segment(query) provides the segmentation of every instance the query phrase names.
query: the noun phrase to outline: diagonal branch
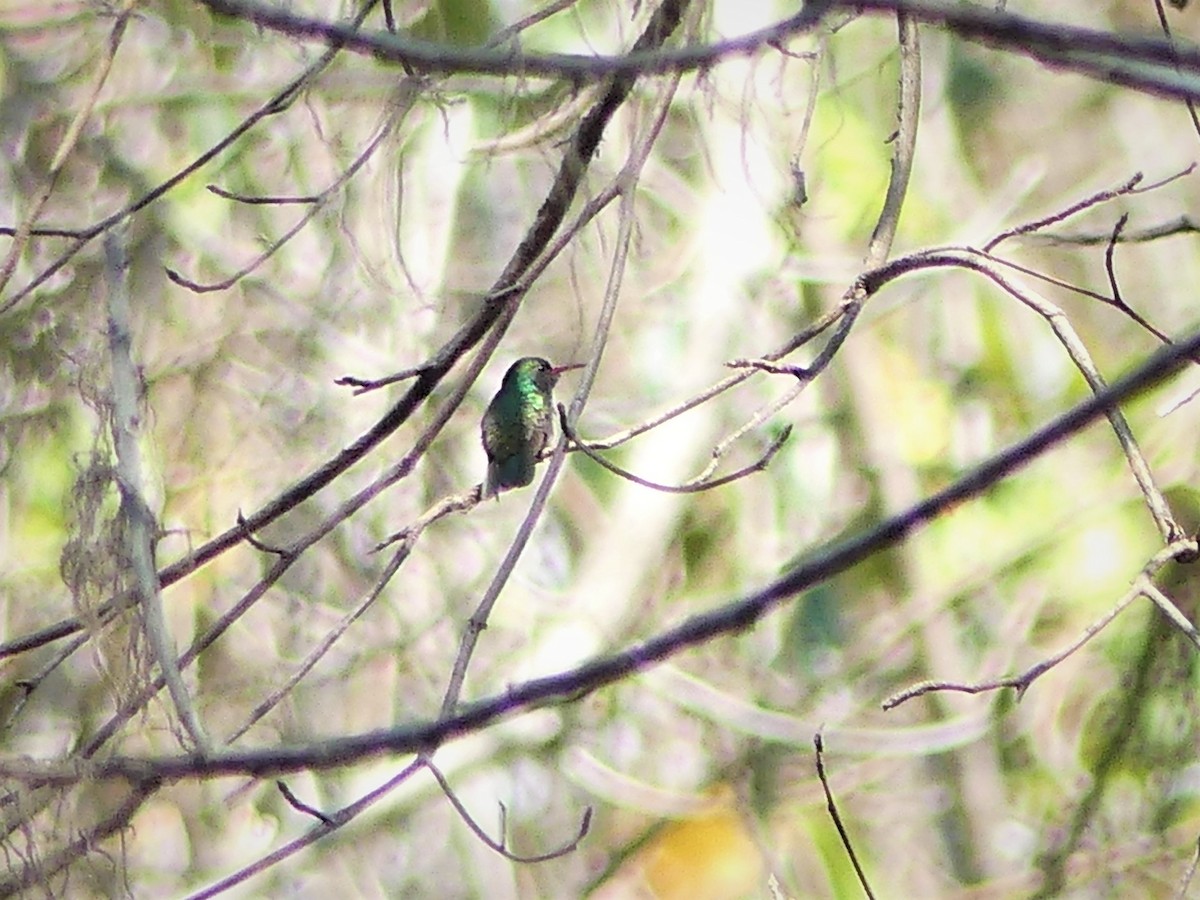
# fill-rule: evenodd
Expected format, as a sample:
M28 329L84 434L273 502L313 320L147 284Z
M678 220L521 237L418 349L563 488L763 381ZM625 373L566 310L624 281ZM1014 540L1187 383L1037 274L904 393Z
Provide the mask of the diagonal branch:
M220 752L202 761L190 756L141 758L116 756L90 764L90 777L171 780L221 774L272 775L292 770L337 767L382 754L425 752L452 738L480 730L496 721L543 705L573 701L716 637L744 630L791 598L903 540L939 515L982 493L1105 414L1108 409L1159 384L1188 364L1190 356L1200 351L1200 329L1155 352L1132 371L982 463L940 491L863 532L812 552L804 563L755 592L684 620L678 625L624 651L599 658L562 673L514 685L501 694L461 706L456 713L431 722L421 722L303 746ZM74 783L81 776L77 765L44 765L13 759L0 761L0 776L19 778L34 785Z
M427 399L451 368L493 328L498 329L497 339L516 312L528 286L523 279L546 250L570 208L611 117L628 96L633 86L632 80L616 80L583 119L565 151L558 172L534 220L499 277L481 300L479 311L452 336L421 368L414 385L367 431L346 448L253 513L158 574L163 588L186 576L311 497L358 462L409 419L418 407ZM636 52L661 43L677 28L687 0L664 0L633 47ZM76 632L82 624L74 617L0 646L0 659ZM488 359L489 351L476 359L463 387L448 400L422 438L427 447L465 395L466 389ZM109 616L130 604L129 596L115 598L99 610L100 615ZM410 458L410 468L420 458L419 454Z

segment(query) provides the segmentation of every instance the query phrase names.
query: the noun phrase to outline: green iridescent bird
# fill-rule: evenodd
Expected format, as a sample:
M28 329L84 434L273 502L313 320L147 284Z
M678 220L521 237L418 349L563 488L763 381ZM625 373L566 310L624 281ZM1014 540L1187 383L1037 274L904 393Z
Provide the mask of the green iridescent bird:
M531 484L539 455L549 442L553 432L554 413L552 391L562 373L571 369L582 368L582 364L554 367L545 359L538 357L524 357L512 364L506 372L501 386L489 405L481 421L482 443L488 458L488 467L482 495L484 499L498 495L501 491Z

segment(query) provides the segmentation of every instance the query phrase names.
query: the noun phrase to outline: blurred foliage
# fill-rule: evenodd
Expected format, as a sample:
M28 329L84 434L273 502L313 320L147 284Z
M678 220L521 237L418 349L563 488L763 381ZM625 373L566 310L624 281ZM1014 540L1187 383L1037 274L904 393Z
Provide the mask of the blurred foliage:
M745 632L715 641L574 703L525 715L442 748L436 758L468 810L494 836L501 803L514 853L541 854L572 837L586 806L595 809L590 833L575 852L535 865L517 864L484 847L422 774L351 825L247 882L243 896L852 897L861 895L814 776L812 734L824 729L832 790L878 896L1169 896L1186 872L1200 827L1196 650L1143 598L1016 701L1012 692L930 695L883 713L881 701L920 680L981 681L1024 670L1069 644L1107 612L1162 543L1110 428L1101 421L894 547L813 588ZM402 115L399 67L345 52L298 95L119 228L131 260L136 358L145 392L141 439L165 566L258 508L365 433L406 386L355 397L334 378L379 376L421 363L474 312L541 205L568 136L597 91L549 79L457 77L432 82ZM872 299L834 362L804 392L732 444L716 474L750 464L784 425L794 434L767 470L708 493L651 493L574 454L481 639L466 685L471 700L639 641L755 588L941 488L1088 392L1045 321L975 274L945 271L902 279ZM857 273L890 176L897 62L893 22L862 16L835 30L685 76L639 176L632 245L617 313L580 432L597 440L639 425L726 377L728 359L762 357L836 304ZM508 362L521 355L586 360L619 241L615 203L576 235L534 286L484 375L412 473L314 546L186 672L201 717L218 744L287 746L436 716L464 626L512 539L533 492L515 492L431 525L385 590L261 719L256 712L369 597L389 558L374 545L484 474L477 423ZM180 0L136 5L106 80L98 81L117 10L106 4L9 0L0 9L0 224L16 228L31 212L76 116L81 127L38 217L38 226L82 230L138 199L212 147L316 59L322 50ZM924 94L916 164L893 256L929 246L975 244L1144 172L1151 183L1184 170L1200 143L1180 105L1048 69L923 27ZM104 285L96 240L0 317L0 638L10 642L71 615L120 560L97 560L117 508L107 444ZM168 784L49 892L64 896L180 896L252 863L313 827L266 779ZM50 669L62 641L0 660L0 754L64 760L95 736L141 671L125 656L141 625L133 615ZM1062 283L1012 275L1062 309L1108 378L1130 369L1157 341L1116 309L1062 285L1107 292L1103 245L1012 240L996 252ZM704 469L718 443L792 388L795 378L761 374L605 455L646 479L679 484ZM1115 265L1126 302L1170 336L1195 326L1200 262L1191 234L1118 247ZM1185 528L1197 527L1197 402L1162 413L1197 383L1191 374L1125 409L1157 480ZM278 558L242 544L165 590L172 637L182 650L245 597ZM125 786L95 783L5 816L8 859L44 858L121 802ZM520 47L553 53L620 52L639 33L651 5L586 1L531 26ZM300 538L402 456L462 375L459 366L423 411L358 466L257 535L270 548ZM542 3L397 2L395 18L408 35L460 47L480 44ZM1199 189L1194 175L1089 210L1053 232L1108 234L1122 211L1135 231L1193 213ZM605 133L574 211L618 174L647 126L663 80L645 79ZM303 802L331 812L374 789L409 761L388 759L286 779ZM796 4L715 0L687 25L693 40L719 40L794 14ZM175 754L174 712L163 699L125 723L99 753ZM1022 13L1104 29L1153 31L1151 9L1073 2L1032 4ZM73 238L35 235L19 256L1 304L63 255ZM211 191L299 199L326 192L378 135L381 149L321 204L245 204ZM290 242L223 291L195 292L166 276L218 283L247 267L310 211L313 218ZM1194 622L1199 604L1189 568L1172 564L1158 583ZM328 18L337 6L303 0L285 8ZM1178 35L1195 39L1194 16L1171 13Z

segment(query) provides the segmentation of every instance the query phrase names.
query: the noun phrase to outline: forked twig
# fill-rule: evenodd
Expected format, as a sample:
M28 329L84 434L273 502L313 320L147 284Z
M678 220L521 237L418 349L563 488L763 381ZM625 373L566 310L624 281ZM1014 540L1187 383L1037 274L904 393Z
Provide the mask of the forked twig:
M1188 539L1175 542L1161 550L1147 562L1128 590L1121 596L1110 610L1086 628L1079 638L1059 651L1020 673L975 683L962 683L950 681L926 681L906 689L886 699L881 706L885 710L890 710L912 699L929 693L942 691L977 694L1008 688L1015 688L1018 702L1037 679L1071 656L1103 630L1125 609L1140 597L1145 596L1153 600L1200 650L1200 639L1194 628L1164 595L1165 605L1154 598L1153 593L1161 594L1152 582L1153 577L1170 561L1193 559L1198 547L1196 540Z
M560 403L558 409L561 428L576 448L602 467L624 479L643 487L662 492L678 494L696 493L720 487L759 471L765 470L771 460L791 435L792 429L789 424L771 442L764 454L756 461L728 475L709 480L703 472L698 478L680 485L667 485L650 481L634 474L612 463L600 455L584 442L569 424L565 408Z
M457 796L440 770L427 756L422 762L423 766L433 775L444 795L466 825L478 839L495 852L507 859L517 863L534 864L559 858L574 852L589 832L593 811L592 806L585 807L577 834L570 840L557 849L538 854L528 855L519 855L508 849L506 838L506 825L507 811L503 804L500 805L501 813L500 840L493 839L474 819Z

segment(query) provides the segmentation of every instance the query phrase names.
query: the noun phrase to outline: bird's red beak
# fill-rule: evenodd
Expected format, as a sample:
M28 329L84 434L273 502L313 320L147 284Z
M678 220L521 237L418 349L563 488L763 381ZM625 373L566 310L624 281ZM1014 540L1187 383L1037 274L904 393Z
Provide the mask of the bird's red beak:
M567 371L583 368L586 364L580 363L572 364L560 366L552 367L551 374L557 376Z

